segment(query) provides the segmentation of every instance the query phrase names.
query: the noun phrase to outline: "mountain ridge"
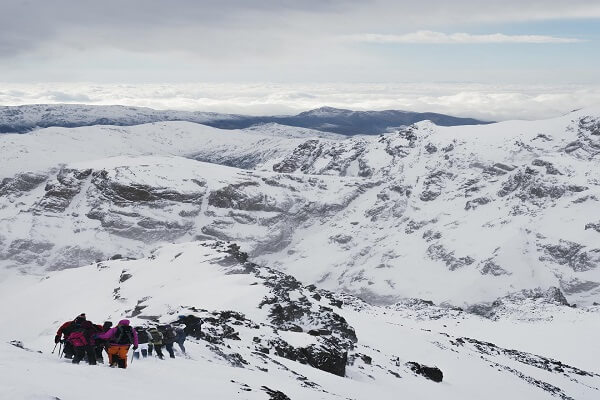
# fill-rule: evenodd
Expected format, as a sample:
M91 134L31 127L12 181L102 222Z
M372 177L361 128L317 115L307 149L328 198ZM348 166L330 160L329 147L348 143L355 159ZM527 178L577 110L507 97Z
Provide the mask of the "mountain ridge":
M378 111L356 111L324 107L302 112L296 115L278 116L249 116L196 111L156 110L144 107L116 106L103 106L79 104L39 104L19 106L0 106L0 133L25 133L38 128L55 127L74 127L98 125L132 126L146 123L170 121L185 121L203 124L222 129L243 129L271 123L300 128L305 128L349 136L360 134L373 135L383 133L389 130L424 120L431 120L439 125L447 126L490 123L470 118L462 118L436 113L422 113L392 110Z

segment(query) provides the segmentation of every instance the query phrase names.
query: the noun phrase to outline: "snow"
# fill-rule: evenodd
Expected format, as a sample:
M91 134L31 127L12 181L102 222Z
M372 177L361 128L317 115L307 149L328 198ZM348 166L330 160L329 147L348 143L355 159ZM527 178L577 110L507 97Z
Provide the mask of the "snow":
M548 399L550 394L501 369L506 366L562 388L568 396L578 399L594 399L600 384L600 376L571 378L529 366L500 355L483 357L470 347L452 347L451 341L458 337L473 337L505 347L531 351L560 359L565 363L599 373L596 360L600 356L594 333L600 326L600 313L533 303L527 305L534 314L551 314L551 320L521 320L510 315L495 322L456 311L431 319L436 309L424 309L422 316L409 306L381 307L348 303L339 311L355 329L359 340L352 354L370 354L373 364L412 361L438 366L444 373L444 382L437 384L394 367L403 378L399 378L358 360L348 367L346 377L340 377L279 357L274 357L278 364L258 362L244 346L255 335L274 335L268 327L267 314L256 305L268 292L255 275L231 274L219 262L224 256L201 242L165 246L148 258L128 261L116 260L78 268L50 273L41 280L32 276L13 276L0 282L0 309L6 329L1 331L0 360L0 397L5 398L69 398L84 391L90 400L120 395L157 399L169 395L221 398L264 399L266 395L260 388L266 386L283 392L291 398L332 399L341 397L353 399L393 399L399 391L417 400L440 396L451 399L485 397L493 399L506 397ZM181 305L200 306L209 310L238 310L262 326L257 330L238 327L242 340L227 342L251 362L242 369L231 366L211 351L207 342L188 341L189 356L166 360L150 359L134 359L126 371L111 369L106 366L72 365L51 352L55 329L66 319L83 311L94 321L119 320L142 299L144 315L160 315L161 323L175 319ZM279 331L276 336L294 346L303 347L316 343L316 338L304 332ZM303 386L295 374L300 374L319 386ZM20 340L28 351L9 345L9 340ZM133 317L133 325L145 325L148 321ZM132 276L120 283L123 272ZM120 288L117 298L112 294L115 286ZM240 390L246 385L251 391Z
M600 388L598 333L600 326L600 279L598 230L586 227L596 222L600 185L596 135L582 126L584 120L600 118L600 109L586 109L546 121L511 121L483 126L439 127L427 122L378 137L349 138L269 124L242 130L226 131L186 122L163 122L127 127L105 126L41 129L25 135L0 134L0 320L6 328L0 331L0 398L75 398L82 393L89 399L120 395L157 399L165 396L256 399L269 398L262 385L299 399L393 399L400 393L414 399L515 398L546 399L555 397L534 380L556 386L565 399L597 399ZM248 321L232 325L241 340L226 338L222 345L203 340L189 341L190 358L136 360L126 371L70 364L50 353L56 328L83 311L95 322L129 317L134 325L172 322L179 313L195 313L210 320L217 312L240 312ZM298 323L301 332L275 325L266 305L274 292L268 267L289 274L304 284L330 290L332 297L316 296L305 286L286 292L289 304L307 302L312 313L331 308L355 329L358 342L350 349L344 378L276 354L259 352L257 343L284 342L295 348L324 347L328 341L307 331L328 327L308 318ZM263 272L252 275L219 252L215 239L238 243ZM445 375L439 385L409 371L408 361L439 367ZM558 287L577 308L528 292ZM537 355L561 361L568 371L547 370L535 365ZM236 353L248 363L237 367L225 357ZM116 254L135 259L102 261ZM570 365L588 372L581 375L568 369ZM8 343L19 340L30 352ZM470 339L496 344L493 349ZM344 300L340 309L332 299ZM432 300L436 305L413 299Z

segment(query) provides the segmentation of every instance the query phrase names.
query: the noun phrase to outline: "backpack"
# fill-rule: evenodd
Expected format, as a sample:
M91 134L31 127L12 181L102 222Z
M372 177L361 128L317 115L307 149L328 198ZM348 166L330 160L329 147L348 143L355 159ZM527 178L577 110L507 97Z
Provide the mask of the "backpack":
M174 330L174 329L169 327L169 328L166 329L164 334L164 338L170 341L174 341L176 334Z
M137 327L133 328L135 329L138 335L138 340L140 344L145 344L149 342L149 335L147 331L142 327Z
M72 332L71 332L67 338L67 340L75 347L87 346L88 342L83 331L84 330L77 330Z
M153 344L158 344L158 345L162 344L163 336L161 332L159 332L157 328L154 327L147 330L150 336L150 342Z
M124 345L133 344L134 340L133 339L133 335L132 328L127 325L120 325L117 327L117 331L114 337L113 341L115 344Z

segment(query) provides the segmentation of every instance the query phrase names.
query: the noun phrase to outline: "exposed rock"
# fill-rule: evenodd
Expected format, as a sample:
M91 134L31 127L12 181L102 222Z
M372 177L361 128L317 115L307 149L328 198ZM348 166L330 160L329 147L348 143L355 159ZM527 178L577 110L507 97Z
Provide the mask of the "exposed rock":
M13 195L18 196L26 192L29 192L45 182L48 177L47 175L29 172L17 174L14 178L4 178L0 183L0 197L4 196Z
M277 390L270 389L270 388L266 386L262 386L261 388L270 396L268 400L290 400L290 398L282 392Z
M540 260L545 261L552 261L561 265L568 265L573 271L580 272L593 269L600 265L600 249L595 249L585 250L585 246L580 244L564 240L560 240L558 244L550 245L551 244L541 245L541 247L545 252L546 256L540 256Z
M439 368L435 367L431 367L420 364L416 362L409 362L405 364L416 374L424 376L426 378L435 382L442 382L443 378L443 373Z
M480 303L470 305L466 310L467 312L491 319L495 320L502 316L504 312L511 309L514 305L518 305L526 300L530 300L544 304L552 304L562 306L570 306L564 295L558 287L551 287L547 289L535 288L537 289L526 289L497 299L490 303Z
M59 172L55 181L51 181L46 184L45 190L46 192L41 200L36 204L35 208L36 212L46 212L59 213L65 211L73 199L80 191L83 184L83 180L90 176L92 170L80 170L63 168Z
M570 295L579 293L588 292L600 287L600 283L591 281L583 281L575 278L568 281L561 281L561 288L566 294Z
M472 257L468 256L459 257L455 257L455 251L448 251L443 245L439 244L431 244L427 249L427 253L429 257L433 260L440 260L444 261L448 268L453 271L462 267L473 264L475 261Z
M433 154L433 153L437 152L437 147L434 145L430 143L427 143L425 147L425 149L429 154Z
M600 222L596 223L587 223L585 226L585 230L592 229L600 233Z
M567 184L560 184L556 182L545 180L539 177L537 171L528 167L510 176L508 180L503 183L502 187L497 193L499 197L504 197L512 193L518 198L525 202L526 201L539 205L544 205L542 199L557 199L569 193L577 193L587 190L587 187Z
M511 275L511 273L507 271L490 259L483 261L480 268L480 270L481 274L486 275L500 276L503 275Z
M246 182L238 184L233 184L221 189L211 192L208 199L209 205L220 208L229 208L238 210L253 211L261 211L282 212L283 208L273 199L263 193L257 192L258 193L249 194L244 191L244 188L259 186L254 182Z
M446 171L439 170L429 174L425 179L423 186L423 190L419 198L423 201L430 201L434 200L441 194L444 187L444 180L453 178L453 174Z
M486 197L482 197L467 201L465 205L465 210L475 209L481 205L484 205L490 203L490 199Z
M536 159L532 161L532 165L537 166L542 166L546 168L546 173L552 175L563 175L560 171L555 168L551 162L538 159Z

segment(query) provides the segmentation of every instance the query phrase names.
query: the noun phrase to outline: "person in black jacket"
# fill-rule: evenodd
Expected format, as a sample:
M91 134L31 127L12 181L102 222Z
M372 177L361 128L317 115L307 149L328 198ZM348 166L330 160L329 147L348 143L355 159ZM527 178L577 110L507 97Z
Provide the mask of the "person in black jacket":
M139 359L141 354L143 358L147 358L148 354L149 335L145 327L134 327L138 335L139 349L141 351L134 351L133 355L137 359Z
M103 350L108 351L108 342L104 340L100 339L95 339L95 350L96 358L97 362L103 363ZM112 327L113 323L110 321L105 321L99 331L100 333L104 333L108 331Z
M173 347L176 338L176 334L174 328L169 324L158 327L163 335L163 343L165 347L171 358L175 358Z
M202 335L201 328L203 321L199 318L193 315L183 316L179 315L177 323L182 323L185 325L184 332L187 336L190 336L198 338Z

